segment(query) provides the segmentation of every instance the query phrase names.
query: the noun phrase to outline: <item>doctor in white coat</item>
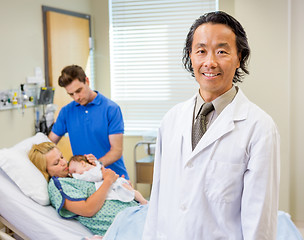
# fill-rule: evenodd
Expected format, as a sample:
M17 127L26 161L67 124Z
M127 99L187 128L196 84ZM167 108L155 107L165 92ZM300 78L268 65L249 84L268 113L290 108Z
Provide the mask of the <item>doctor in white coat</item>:
M239 22L229 15L223 12L213 12L201 16L192 26L187 36L183 60L186 69L194 75L199 85L199 92L189 100L173 107L165 116L159 129L155 159L153 184L148 213L143 236L143 240L211 240L215 239L236 240L269 240L276 239L279 181L279 134L273 119L257 106L248 100L236 83L240 82L244 74L248 74L247 63L250 53L246 34ZM196 146L192 146L192 130L200 109L207 102L212 102L214 110L207 115L207 130Z

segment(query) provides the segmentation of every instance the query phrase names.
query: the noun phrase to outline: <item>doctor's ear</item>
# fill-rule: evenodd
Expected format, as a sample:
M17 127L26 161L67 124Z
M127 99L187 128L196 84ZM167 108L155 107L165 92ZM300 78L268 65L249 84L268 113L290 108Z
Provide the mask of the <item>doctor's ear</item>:
M90 81L88 77L85 78L85 83L88 85L90 85Z

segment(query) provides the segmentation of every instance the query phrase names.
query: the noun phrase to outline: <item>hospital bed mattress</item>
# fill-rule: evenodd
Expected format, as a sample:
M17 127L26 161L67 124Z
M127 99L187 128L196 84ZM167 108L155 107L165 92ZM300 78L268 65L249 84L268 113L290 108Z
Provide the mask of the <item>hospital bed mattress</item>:
M55 209L51 206L42 206L23 194L15 183L8 177L4 171L0 168L0 222L1 218L4 224L10 228L13 226L13 230L18 234L21 233L22 237L25 236L24 239L37 240L45 239L50 240L82 240L86 237L92 237L92 233L86 228L74 219L67 220L59 217ZM303 240L302 236L290 218L289 214L279 211L278 214L278 223L277 240ZM135 238L127 238L127 230L121 226L121 218L116 218L111 227L114 233L110 231L106 234L122 234L124 240L132 240ZM142 230L145 214L140 219L140 223L131 224L136 227L133 231L137 230ZM122 231L122 233L116 232L117 229ZM132 220L129 215L126 219ZM122 214L117 216L123 216Z
M34 240L37 239L52 239L56 240L65 239L81 240L85 237L91 237L92 233L77 221L72 219L68 220L60 218L55 209L51 206L42 206L23 194L15 183L8 177L4 171L0 168L0 214L5 220L16 228L20 232L30 239Z

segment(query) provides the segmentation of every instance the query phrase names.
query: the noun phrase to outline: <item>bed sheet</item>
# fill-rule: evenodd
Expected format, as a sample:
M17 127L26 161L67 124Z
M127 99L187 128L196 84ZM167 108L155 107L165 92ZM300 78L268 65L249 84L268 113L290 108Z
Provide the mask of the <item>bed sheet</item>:
M30 239L34 240L49 239L59 240L66 239L80 240L84 238L94 236L91 232L77 221L72 219L68 220L59 217L55 209L51 206L42 206L23 194L14 182L8 177L4 171L0 168L0 215L2 216L10 223Z
M23 194L14 182L8 177L4 171L0 168L0 215L2 216L11 224L30 239L33 240L39 239L58 240L65 239L81 240L85 237L92 237L93 235L90 231L74 219L67 220L59 217L55 209L51 206L42 206ZM135 226L139 227L139 235L142 234L143 223L146 215L148 205L136 208L131 208L127 211L124 211L116 217L105 237L105 239L110 239L114 236L118 239L126 240L127 239L134 240L134 234L131 234L132 238L126 238L128 228L133 229L129 226ZM298 230L290 218L289 214L279 211L278 214L278 223L277 240L303 240L303 238ZM137 218L130 218L129 214L133 215L137 212ZM140 225L137 221L140 221ZM132 211L134 209L137 211Z

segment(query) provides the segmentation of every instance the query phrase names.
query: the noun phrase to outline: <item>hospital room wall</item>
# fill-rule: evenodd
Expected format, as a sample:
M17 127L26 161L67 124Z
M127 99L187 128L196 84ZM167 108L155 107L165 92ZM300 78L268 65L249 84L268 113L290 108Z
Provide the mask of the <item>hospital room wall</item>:
M241 86L249 99L251 100L272 116L278 127L281 138L281 168L280 199L279 206L281 210L291 212L290 200L290 189L291 177L290 172L293 167L290 160L290 151L289 147L290 141L290 117L288 113L290 101L289 91L290 86L289 65L289 46L288 5L288 1L284 0L268 0L264 1L260 0L255 1L247 0L235 0L235 17L240 20L247 32L250 46L252 51L250 62L250 74ZM287 110L285 115L283 109ZM293 217L296 214L292 213Z
M0 28L1 32L0 51L0 66L1 71L0 90L17 89L21 83L25 83L27 76L34 76L34 67L40 67L43 71L44 67L44 55L43 38L42 15L41 5L43 5L75 11L83 13L90 13L91 6L90 1L84 0L27 0L23 1L19 0L0 0ZM34 108L26 108L24 113L19 109L0 111L0 148L9 147L18 142L34 134ZM0 224L0 229L4 228L1 222Z
M304 34L303 24L304 20L303 12L304 8L304 2L300 0L228 0L228 2L223 0L219 2L225 3L226 10L231 12L243 25L248 35L249 42L252 52L250 63L250 74L241 85L242 88L248 97L250 99L272 116L278 127L281 138L281 174L279 208L290 213L293 220L301 226L304 226L304 191L303 187L304 181L304 163L303 159L304 153L304 149L301 145L304 131L302 120L304 115L303 102L303 90L304 85L303 80L303 62L304 48L303 46Z
M302 158L304 154L304 149L301 145L301 140L304 130L301 123L304 113L301 103L303 102L301 71L303 63L302 58L304 33L300 23L304 23L304 18L301 14L304 9L303 2L299 0L221 0L219 5L221 10L227 11L239 19L247 31L252 52L250 64L250 74L241 85L247 96L272 116L277 123L281 136L281 162L280 209L290 212L293 218L298 221L304 221L304 195L302 170L304 169ZM27 76L33 76L35 66L44 69L43 40L41 10L41 5L45 5L88 14L92 15L93 36L95 40L95 57L96 89L110 98L110 83L108 0L24 0L0 0L0 27L2 34L0 49L1 55L0 61L2 78L0 82L0 90L18 87L20 83L24 82ZM24 116L19 110L0 111L0 130L1 134L0 147L8 147L27 137L31 136L34 132L34 110L30 108L25 110ZM124 136L124 154L128 170L133 177L133 149L136 142L140 140L141 136ZM287 7L290 2L291 8Z
M303 175L304 167L304 150L303 145L304 127L303 123L304 113L304 109L303 105L304 99L303 88L304 90L303 72L304 58L303 60L304 52L304 28L303 30L304 17L303 13L304 9L304 1L300 0L291 0L292 3L290 11L290 30L291 34L290 43L290 98L289 102L290 106L290 159L291 163L290 180L290 203L291 209L290 211L293 215L294 219L301 221L301 227L304 227L304 173Z
M289 212L295 222L304 227L304 191L303 187L304 181L304 174L303 176L304 164L303 159L304 153L304 149L301 145L304 131L302 120L304 115L303 102L303 68L303 60L304 50L303 46L304 32L303 26L304 18L303 14L304 4L303 0L259 0L255 1L249 0L235 0L234 5L235 17L241 21L247 31L252 53L250 64L250 74L241 86L249 98L271 115L277 124L281 137L281 172L280 195L280 209Z
M304 130L300 123L304 113L301 103L301 88L297 86L302 82L300 77L301 61L296 61L296 57L300 58L302 56L298 50L303 48L300 43L304 39L302 24L304 19L295 19L302 17L300 13L303 8L303 2L298 0L219 0L219 9L229 12L241 22L247 32L252 52L250 63L250 74L240 86L249 98L273 117L278 127L281 137L281 175L279 208L290 213L297 222L304 221L304 191L301 187L304 175L300 171L304 169L302 158L304 150L300 145L300 138ZM108 51L108 37L105 37L102 27L94 30L96 39L102 36L105 40L103 46L96 46L96 65L100 66L96 70L97 79L103 79L96 82L96 87L104 91L106 95L110 97L110 81L102 81L109 78L109 73L109 62L106 54ZM132 178L134 169L133 156L133 149L136 141L140 140L140 136L124 136L124 154L128 170ZM103 15L94 14L95 22L104 21L103 25L107 27L105 21L107 16L106 7L107 1L99 2L93 1L93 12L98 12L102 9ZM295 38L298 42L292 41Z
M27 77L36 75L34 71L35 67L39 67L44 71L44 57L43 34L42 12L41 7L43 5L84 13L90 13L91 9L91 2L86 0L27 0L23 1L17 0L0 0L0 18L1 40L0 50L1 54L0 61L1 76L0 83L0 90L14 89L18 89L21 83L25 83ZM10 110L0 111L0 131L1 135L0 144L0 148L9 146L25 138L34 134L34 108L27 108L22 115L22 110Z

